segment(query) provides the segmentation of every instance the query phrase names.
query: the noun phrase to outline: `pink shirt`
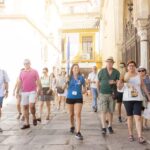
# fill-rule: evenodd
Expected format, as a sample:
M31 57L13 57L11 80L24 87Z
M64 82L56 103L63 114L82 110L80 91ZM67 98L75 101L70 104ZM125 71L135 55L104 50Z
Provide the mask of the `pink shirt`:
M27 92L36 91L36 86L37 88L36 81L39 80L39 76L37 71L33 69L32 69L28 71L25 71L25 70L20 73L20 77L19 77L21 81L21 88L22 92Z

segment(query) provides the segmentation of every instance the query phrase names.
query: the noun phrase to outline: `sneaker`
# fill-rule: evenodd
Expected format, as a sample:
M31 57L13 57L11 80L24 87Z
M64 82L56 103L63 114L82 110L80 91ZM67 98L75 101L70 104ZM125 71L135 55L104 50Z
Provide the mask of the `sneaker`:
M120 117L118 117L118 122L121 123L122 123L122 118Z
M74 133L75 129L75 127L71 127L70 130L71 133Z
M76 132L75 138L79 140L83 140L83 136L82 135L79 131L77 134Z
M105 135L106 133L106 128L102 128L102 134Z
M112 128L113 127L108 127L108 130L110 134L113 134L114 132Z
M37 124L37 119L33 119L33 125L36 126Z
M30 125L24 125L20 128L23 129L31 128L30 127Z
M97 107L93 107L93 112L97 112Z
M41 122L41 118L37 118L36 120L40 122Z

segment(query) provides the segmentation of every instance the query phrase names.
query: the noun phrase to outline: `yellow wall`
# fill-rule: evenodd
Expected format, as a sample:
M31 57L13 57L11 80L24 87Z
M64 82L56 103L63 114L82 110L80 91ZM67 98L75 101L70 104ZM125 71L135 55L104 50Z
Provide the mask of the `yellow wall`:
M74 47L73 48L70 48L70 53L72 53L73 52L74 54L73 57L71 56L71 63L87 63L88 62L90 64L90 63L93 64L93 63L96 63L96 65L98 68L101 67L101 57L99 52L99 47L95 46L98 45L99 42L99 39L96 38L98 36L95 35L100 34L97 32L98 31L97 29L87 29L86 31L85 29L82 30L81 29L76 29L76 30L68 30L68 31L66 30L63 31L63 34L65 35L65 56L66 56L66 52L67 50L66 50L67 46L66 45L67 45L67 39L69 37L69 39L74 39L74 40L70 40L70 45L72 45L75 44L75 43L73 43L74 40L76 41L76 45L74 45ZM92 45L92 48L93 48L93 59L84 59L80 57L82 56L82 38L83 36L91 36L93 38L93 45ZM66 57L65 57L65 61L63 61L63 66L65 66L65 63L66 63ZM77 39L75 40L75 38ZM72 54L71 54L72 55Z

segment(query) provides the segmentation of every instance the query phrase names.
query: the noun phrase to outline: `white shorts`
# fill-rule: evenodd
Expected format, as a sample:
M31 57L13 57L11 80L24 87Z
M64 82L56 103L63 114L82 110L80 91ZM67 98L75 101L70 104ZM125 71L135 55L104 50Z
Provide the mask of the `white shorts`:
M21 105L29 105L31 103L35 103L36 101L36 92L34 91L30 92L22 92L21 95Z

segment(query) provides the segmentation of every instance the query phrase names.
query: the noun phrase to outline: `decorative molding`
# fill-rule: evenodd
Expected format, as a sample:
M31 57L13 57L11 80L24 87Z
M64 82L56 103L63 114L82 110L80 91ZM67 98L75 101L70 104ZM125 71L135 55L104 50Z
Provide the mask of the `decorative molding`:
M136 21L138 26L136 27L141 28L147 28L147 26L148 26L150 21L149 20L149 19L142 18L138 18L137 21Z
M138 32L139 37L140 35L140 40L143 41L147 41L148 35L147 37L148 33L147 35L147 29L139 29Z

